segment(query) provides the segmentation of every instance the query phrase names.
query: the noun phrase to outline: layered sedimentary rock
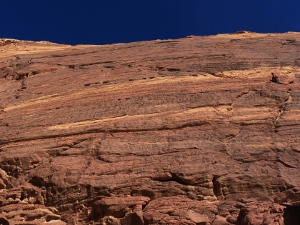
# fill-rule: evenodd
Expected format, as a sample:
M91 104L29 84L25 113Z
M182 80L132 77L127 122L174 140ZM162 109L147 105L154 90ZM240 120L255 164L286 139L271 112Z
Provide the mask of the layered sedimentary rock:
M182 224L195 225L210 224L214 225L237 224L244 225L273 224L299 225L300 201L300 33L264 34L241 32L240 33L202 37L191 36L176 40L165 40L96 46L88 45L69 46L42 42L30 42L7 39L0 39L0 224L96 224L127 225ZM271 71L278 74L282 84L270 83Z

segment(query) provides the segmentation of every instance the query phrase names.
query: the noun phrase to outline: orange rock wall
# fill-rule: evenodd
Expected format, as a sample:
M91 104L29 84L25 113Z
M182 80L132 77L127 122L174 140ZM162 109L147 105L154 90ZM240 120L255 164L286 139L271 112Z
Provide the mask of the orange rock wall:
M165 40L97 46L87 45L70 46L41 42L29 42L7 39L0 39L0 224L93 224L151 225L158 224L218 225L229 224L251 225L266 224L299 224L300 178L300 33L268 34L245 33L200 37L192 36L176 40ZM270 83L271 72L278 74L282 84Z

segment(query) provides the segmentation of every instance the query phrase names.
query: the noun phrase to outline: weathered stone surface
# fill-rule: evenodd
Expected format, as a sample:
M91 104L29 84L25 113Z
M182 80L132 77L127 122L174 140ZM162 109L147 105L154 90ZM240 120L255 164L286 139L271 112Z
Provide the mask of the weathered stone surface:
M215 217L218 213L218 202L212 202L192 200L185 197L163 197L158 199L151 201L147 206L144 211L144 216L147 224L160 224L158 223L167 224L171 221L175 221L170 224L208 224L215 219Z
M200 37L192 36L176 40L165 40L98 46L84 45L74 46L60 45L44 42L29 42L6 39L0 40L0 223L19 224L145 224L211 224L215 225L232 224L283 224L290 225L299 224L300 175L300 37L300 33L270 34L243 33ZM270 83L270 72L278 73L282 84Z
M283 211L283 207L276 204L264 203L258 203L254 204L249 204L242 207L240 211L239 216L237 219L237 224L245 225L249 224L253 225L257 225L262 224L271 225L275 224L282 225L284 224Z
M11 224L46 224L48 223L60 225L66 224L65 222L61 221L61 217L55 209L54 213L50 208L45 207L43 199L40 190L35 187L20 187L18 188L2 189L0 193L0 202L1 214L0 218L2 217L4 221L0 220L0 224L5 224L5 219Z
M144 224L143 213L143 207L151 200L147 197L137 196L129 196L127 197L104 197L99 200L95 201L92 207L92 210L89 216L90 219L96 221L100 219L101 220L106 223L116 223L117 220L112 218L121 218L121 224Z

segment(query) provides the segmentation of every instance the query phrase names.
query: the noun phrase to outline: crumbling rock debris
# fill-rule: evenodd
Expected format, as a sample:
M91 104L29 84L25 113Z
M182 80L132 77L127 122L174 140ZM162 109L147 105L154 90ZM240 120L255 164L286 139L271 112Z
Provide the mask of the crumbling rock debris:
M161 40L97 46L93 45L68 46L44 42L32 42L7 39L0 39L0 224L33 224L156 225L160 224L211 225L294 225L299 224L300 173L300 79L299 56L300 34L291 32L282 34L263 34L241 31L237 33L203 37L192 36L175 40ZM270 82L271 72L278 74L282 85Z

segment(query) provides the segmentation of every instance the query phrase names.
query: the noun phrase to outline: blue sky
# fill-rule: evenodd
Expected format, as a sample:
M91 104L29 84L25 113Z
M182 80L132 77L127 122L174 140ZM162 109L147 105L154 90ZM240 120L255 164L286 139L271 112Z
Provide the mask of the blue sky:
M104 44L184 37L190 35L210 35L222 33L232 33L239 30L245 30L264 33L275 32L300 31L300 0L294 0L200 0L1 0L0 15L0 38L11 38L37 41L44 40L58 43L73 44Z

